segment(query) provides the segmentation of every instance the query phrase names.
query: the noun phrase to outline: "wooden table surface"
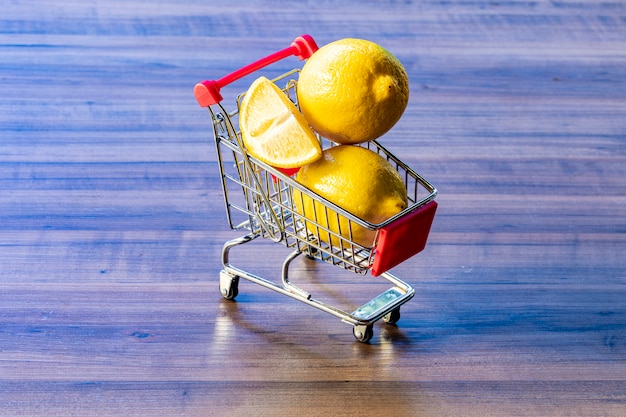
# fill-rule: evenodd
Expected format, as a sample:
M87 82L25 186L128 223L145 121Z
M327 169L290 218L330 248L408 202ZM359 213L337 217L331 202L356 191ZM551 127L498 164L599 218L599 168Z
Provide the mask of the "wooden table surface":
M619 1L330 2L256 1L21 1L3 2L0 22L0 416L626 416L626 3ZM439 207L426 250L392 270L416 288L416 297L405 305L397 327L376 323L371 344L355 342L350 326L329 315L254 284L241 282L236 303L222 299L218 290L222 243L241 234L227 228L209 116L195 101L192 90L197 81L212 79L286 46L301 33L310 33L320 45L345 37L367 38L388 48L403 62L410 76L411 99L404 117L383 140L385 145L437 186ZM292 264L291 277L315 289L315 295L340 304L357 305L361 296L384 288L380 280L300 258ZM267 240L258 240L234 251L231 260L261 275L276 278L288 250ZM303 63L293 57L263 72L270 77ZM252 81L248 77L223 91L228 103Z

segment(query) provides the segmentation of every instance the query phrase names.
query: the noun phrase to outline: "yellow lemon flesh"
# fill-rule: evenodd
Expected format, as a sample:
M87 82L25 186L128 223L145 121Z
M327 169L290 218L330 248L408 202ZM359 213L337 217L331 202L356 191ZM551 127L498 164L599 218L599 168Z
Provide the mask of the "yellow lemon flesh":
M243 143L249 154L263 162L278 168L296 168L321 158L321 147L320 143L304 117L294 104L275 84L265 77L260 77L252 83L242 100L239 117L239 123Z
M310 125L323 136L335 142L343 144L356 144L375 139L381 136L394 126L402 115L407 105L409 95L408 76L402 64L388 51L378 44L362 39L346 38L325 45L315 52L304 65L300 73L297 90L299 106Z
M313 163L303 166L296 176L297 181L324 198L361 219L373 224L381 223L407 207L407 194L405 184L395 168L385 158L370 150L356 145L339 145L324 150L321 158ZM365 228L326 208L319 200L315 200L295 189L293 195L295 211L310 221L305 221L307 230L314 235L319 235L321 240L339 246L340 239L332 234L332 232L365 247L372 247L376 231ZM331 235L313 223L319 224L331 231Z

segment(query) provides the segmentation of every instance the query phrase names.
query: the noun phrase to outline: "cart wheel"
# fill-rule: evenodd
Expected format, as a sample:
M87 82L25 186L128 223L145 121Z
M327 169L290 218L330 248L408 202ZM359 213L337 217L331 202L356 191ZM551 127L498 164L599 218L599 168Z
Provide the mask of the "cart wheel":
M400 312L400 308L399 307L391 311L384 316L383 317L383 321L388 324L392 324L391 325L395 324L399 321L401 316Z
M360 342L364 343L368 343L372 339L373 335L373 325L371 324L369 325L357 325L353 327L353 333L356 339Z
M238 289L239 277L235 275L230 274L225 271L220 271L220 292L224 299L233 300L237 297L238 293Z
M306 252L306 257L310 259L316 259L317 256L319 251L316 247L309 245Z

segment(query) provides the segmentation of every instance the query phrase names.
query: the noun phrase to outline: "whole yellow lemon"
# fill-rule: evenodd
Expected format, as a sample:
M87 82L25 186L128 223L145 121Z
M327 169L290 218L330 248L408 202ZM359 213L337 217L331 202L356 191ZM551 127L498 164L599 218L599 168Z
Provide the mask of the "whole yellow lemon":
M381 223L407 207L407 191L403 180L395 168L384 158L371 150L355 145L337 145L324 150L320 159L301 168L296 177L296 181L338 206L363 220L373 224ZM293 199L296 212L304 217L307 230L324 241L339 247L339 236L365 247L372 247L376 232L355 223L327 208L318 199L314 199L294 188Z
M297 85L297 96L301 111L309 123L318 133L335 142L343 144L356 144L375 139L381 136L394 126L402 115L407 105L409 96L408 75L399 60L383 47L373 42L361 39L347 38L324 45L309 58L302 68Z

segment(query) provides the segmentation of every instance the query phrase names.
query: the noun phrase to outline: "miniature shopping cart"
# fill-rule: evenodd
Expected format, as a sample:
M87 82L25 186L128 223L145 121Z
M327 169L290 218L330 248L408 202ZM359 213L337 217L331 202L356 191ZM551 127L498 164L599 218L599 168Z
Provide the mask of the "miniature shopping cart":
M303 60L311 56L318 48L311 36L304 35L295 39L289 47L242 68L218 80L199 82L193 90L201 107L207 107L212 120L221 181L227 217L231 229L246 231L245 235L226 242L223 247L222 256L223 269L220 274L220 292L224 298L231 300L237 296L239 279L243 278L331 314L353 326L353 334L358 341L368 342L373 335L373 324L381 318L392 325L400 319L400 306L412 298L415 292L410 285L387 271L424 249L437 206L435 199L437 189L375 140L361 145L384 157L395 167L405 182L408 196L408 207L396 215L380 224L373 224L359 218L337 206L297 182L294 173L272 167L249 155L243 145L238 127L238 115L243 93L237 97L237 108L228 111L222 104L221 88L234 81L281 59L293 56ZM393 284L390 288L353 311L348 312L313 298L311 294L291 282L288 274L290 262L302 255L363 275L369 272L376 277L380 276ZM283 262L281 280L272 281L235 266L230 262L229 253L232 248L252 241L260 236L293 249ZM322 204L325 212L322 220L301 216L294 200L308 197ZM299 70L295 69L273 80L297 106L296 88ZM376 232L376 237L372 246L364 247L354 241L349 232L355 224ZM332 230L329 224L348 224L348 231ZM332 142L318 136L323 148L333 146Z

